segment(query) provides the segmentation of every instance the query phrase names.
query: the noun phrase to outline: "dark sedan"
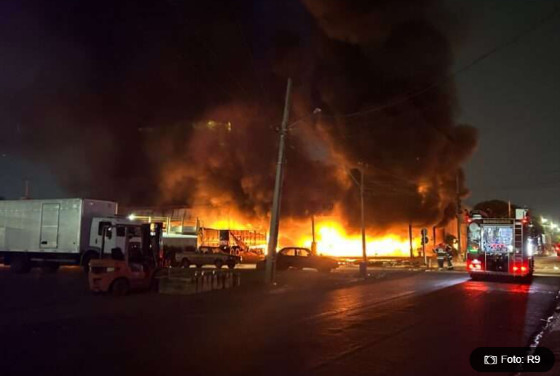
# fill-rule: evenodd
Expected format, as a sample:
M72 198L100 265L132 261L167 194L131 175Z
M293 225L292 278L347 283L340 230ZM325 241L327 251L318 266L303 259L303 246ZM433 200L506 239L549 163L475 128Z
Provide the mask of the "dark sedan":
M276 259L276 270L285 270L291 267L298 269L309 268L319 270L317 271L327 273L338 267L338 261L332 258L324 256L318 256L313 254L310 249L298 247L286 247L277 252ZM264 267L265 260L256 265L259 269Z

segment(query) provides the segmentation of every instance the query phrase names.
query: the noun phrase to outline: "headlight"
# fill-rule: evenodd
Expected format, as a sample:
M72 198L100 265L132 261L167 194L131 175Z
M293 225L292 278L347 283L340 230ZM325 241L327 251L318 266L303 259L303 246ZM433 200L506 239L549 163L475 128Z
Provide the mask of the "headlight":
M106 270L106 272L114 272L116 270L115 267L107 267Z

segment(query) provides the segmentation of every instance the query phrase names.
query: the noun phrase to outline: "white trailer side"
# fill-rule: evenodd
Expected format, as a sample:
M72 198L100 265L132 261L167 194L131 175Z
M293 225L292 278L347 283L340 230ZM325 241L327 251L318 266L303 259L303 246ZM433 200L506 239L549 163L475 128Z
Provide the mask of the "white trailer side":
M0 201L0 254L4 259L4 263L9 264L14 257L23 254L31 261L56 260L60 263L79 263L81 253L87 250L92 218L100 216L115 216L117 209L117 203L106 201L79 199L50 199L48 200L8 200Z

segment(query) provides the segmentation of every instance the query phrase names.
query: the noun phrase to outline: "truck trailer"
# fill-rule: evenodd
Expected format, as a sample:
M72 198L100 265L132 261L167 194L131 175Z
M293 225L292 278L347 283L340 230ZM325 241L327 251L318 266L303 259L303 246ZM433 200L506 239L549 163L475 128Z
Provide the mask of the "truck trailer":
M8 200L0 201L0 257L5 265L9 265L12 271L19 273L28 272L32 266L39 266L48 271L56 271L60 265L82 265L87 272L89 261L94 258L99 258L103 250L118 247L123 240L124 233L115 226L125 226L133 223L129 219L116 217L117 203L108 201L74 198L72 199L23 200Z

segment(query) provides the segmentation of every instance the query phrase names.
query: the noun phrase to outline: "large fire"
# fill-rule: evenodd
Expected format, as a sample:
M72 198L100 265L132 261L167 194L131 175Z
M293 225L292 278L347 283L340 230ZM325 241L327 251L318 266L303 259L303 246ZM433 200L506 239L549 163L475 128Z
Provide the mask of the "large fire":
M358 228L353 233L347 230L338 216L335 214L331 216L315 218L315 237L317 253L325 255L341 257L362 257L362 239ZM403 227L402 231L394 230L381 235L366 235L366 248L368 257L384 256L401 257L410 257L410 245L408 237L404 234L407 228ZM305 220L283 219L280 224L278 248L289 246L300 246L310 248L313 240L311 219ZM254 230L266 232L268 225L268 220L255 225L254 221L246 220L238 213L229 210L221 213L210 213L206 210L207 219L202 221L203 226L216 229ZM417 249L420 243L419 239L413 239L413 250ZM365 234L374 232L370 228Z
M320 221L316 226L315 240L317 245L317 250L318 254L342 257L358 257L362 255L362 241L361 234L355 234L349 235L340 223L332 220ZM396 234L387 234L385 235L372 237L366 235L366 249L368 257L379 256L403 256L405 257L410 255L410 245L409 240ZM303 235L297 241L298 245L310 247L312 240L312 235ZM413 240L413 248L417 242Z

